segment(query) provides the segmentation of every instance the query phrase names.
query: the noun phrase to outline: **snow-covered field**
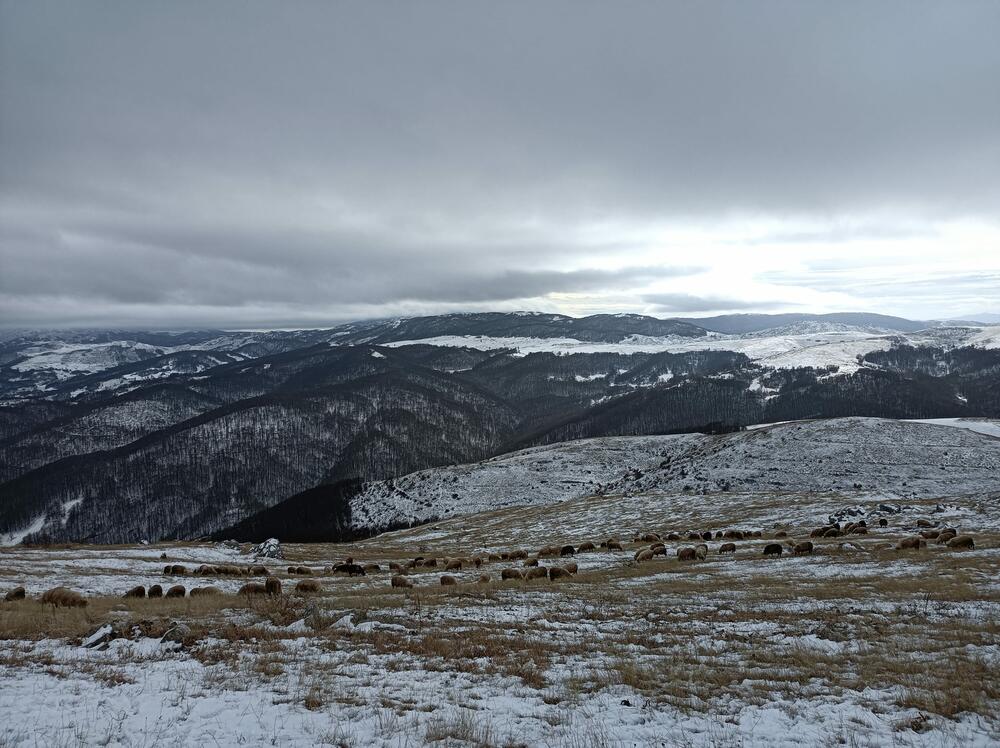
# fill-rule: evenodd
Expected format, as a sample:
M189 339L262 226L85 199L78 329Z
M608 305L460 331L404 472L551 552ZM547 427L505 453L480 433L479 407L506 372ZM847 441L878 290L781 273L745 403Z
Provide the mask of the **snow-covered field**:
M879 332L833 325L833 329L796 329L739 335L712 334L701 338L632 336L619 343L596 343L567 338L496 337L480 336L443 336L387 343L389 347L419 344L453 347L466 347L481 350L511 349L522 355L540 352L563 354L580 353L679 353L702 350L721 350L738 352L763 365L779 368L838 366L846 374L858 369L857 357L871 352L890 349L893 345L940 346L947 348L970 345L986 348L1000 347L1000 326L976 327L934 328L913 333Z

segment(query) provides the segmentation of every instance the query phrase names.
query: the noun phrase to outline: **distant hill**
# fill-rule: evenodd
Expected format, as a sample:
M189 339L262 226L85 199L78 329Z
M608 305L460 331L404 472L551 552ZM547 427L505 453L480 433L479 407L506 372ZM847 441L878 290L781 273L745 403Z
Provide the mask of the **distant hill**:
M734 314L700 318L678 318L678 321L697 326L713 332L728 334L747 334L807 322L826 322L880 331L916 332L927 327L927 322L871 313L849 313L811 314L790 313L778 314Z

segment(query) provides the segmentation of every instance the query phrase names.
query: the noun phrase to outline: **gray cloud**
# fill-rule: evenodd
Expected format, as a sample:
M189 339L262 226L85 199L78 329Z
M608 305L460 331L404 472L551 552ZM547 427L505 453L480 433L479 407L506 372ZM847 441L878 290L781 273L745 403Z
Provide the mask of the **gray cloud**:
M777 301L752 301L736 298L730 298L715 296L700 296L681 293L660 293L643 295L642 300L646 303L654 306L658 313L716 312L746 310L750 309L765 310L794 305L787 302Z
M777 231L768 241L793 243L905 238L936 218L1000 222L1000 45L994 43L1000 8L997 3L598 3L594 2L377 4L226 2L199 4L0 2L0 319L6 324L64 324L86 319L226 324L252 319L283 324L414 308L430 311L530 301L544 307L550 294L608 292L685 275L698 263L683 246L664 248L660 267L624 258L608 271L609 259L648 249L642 242L598 236L584 228L690 222L712 225L738 212L832 223L833 229ZM902 216L899 226L839 220L871 212ZM664 309L696 312L675 293ZM728 297L728 310L762 305Z

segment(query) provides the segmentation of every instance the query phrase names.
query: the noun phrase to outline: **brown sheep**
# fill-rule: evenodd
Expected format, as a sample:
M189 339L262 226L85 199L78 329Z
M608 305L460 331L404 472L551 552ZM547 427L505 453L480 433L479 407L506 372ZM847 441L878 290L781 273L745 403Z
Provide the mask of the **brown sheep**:
M344 573L350 576L365 576L366 574L364 567L354 563L345 563L334 566L331 570L333 573Z
M936 530L923 530L919 533L921 537L929 540L932 539L936 539L941 533L940 531Z
M26 595L25 587L19 586L7 592L4 598L6 602L10 602L25 599Z
M510 560L510 553L508 552L502 552L500 555L500 560Z
M145 598L146 594L146 590L144 586L139 585L132 588L126 592L123 596L125 598Z
M650 550L654 556L659 555L666 556L666 546L662 543L656 543L651 546Z
M252 582L244 585L238 590L238 594L247 596L258 595L263 595L267 593L265 585L256 582Z
M851 530L851 534L861 535L862 534L868 534L868 528L864 525L858 524Z
M577 549L577 553L584 552L591 552L596 550L594 543L588 541L581 544Z
M163 593L162 585L157 584L153 584L148 590L147 594L149 598L158 598L162 597Z
M428 568L432 568L436 567L438 562L436 558L429 558L422 562L423 567Z
M322 588L319 582L315 580L300 580L295 586L295 592L301 595L318 593L321 592Z
M961 535L953 538L947 542L947 547L951 549L960 550L973 550L975 546L973 537L969 535Z
M578 571L578 564L575 562L570 562L565 564L563 568L564 568L571 574L575 575Z
M697 532L690 531L687 536L687 540L701 540L701 534Z
M685 547L677 550L677 558L681 561L692 561L696 559L696 552L694 547Z
M653 550L645 549L637 552L634 556L634 560L638 562L648 561L654 558Z
M268 576L268 570L265 566L261 565L257 565L250 567L250 574L256 576Z
M482 557L477 556L472 558L472 564L478 569L483 565L484 561Z
M721 545L718 552L720 555L726 553L730 553L735 554L736 550L736 546L735 543L729 542Z
M780 530L775 532L773 536L774 539L782 539L788 537L788 533L784 530Z
M537 557L542 558L559 555L559 548L552 545L548 545L541 548L537 553Z
M264 590L267 595L272 596L279 596L282 592L282 586L281 581L277 578L272 576L266 578L264 585Z
M520 549L510 553L509 560L522 560L528 557L527 550Z
M936 542L940 544L945 544L957 536L957 532L953 530L947 530L940 533L936 538Z
M182 565L172 565L170 574L175 575L187 575L187 568Z
M620 551L624 550L620 542L614 541L608 541L606 547L608 551Z
M548 577L550 581L555 581L561 579L568 579L571 577L571 573L567 569L554 566L548 569Z
M536 568L531 568L526 571L523 578L526 580L531 580L541 578L546 578L548 574L548 569L545 567L534 567Z
M795 555L812 554L814 550L813 542L808 541L804 541L794 545L793 552Z
M934 526L933 523L928 520L924 519L918 519L915 525L919 528L931 528Z
M42 604L49 604L55 607L87 607L87 601L80 593L63 587L56 587L45 592L41 597Z
M561 547L559 553L560 556L563 557L571 556L575 555L575 550L574 546L570 544L566 544Z
M778 543L769 543L764 546L763 553L764 556L781 556L783 551L783 547Z
M388 566L391 573L392 572L399 573L403 571L403 566L398 563L394 562L390 562Z
M503 560L500 554L492 553L488 555L489 562L493 562Z
M212 586L206 586L202 587L198 587L190 589L190 596L193 597L215 595L221 594L221 590L219 588Z
M810 533L810 537L813 538L822 537L829 528L827 527L814 528Z
M198 576L208 576L215 575L217 572L214 566L211 566L202 564L195 569L194 574Z
M442 575L440 578L440 584L443 586L457 585L458 583L457 579L453 576L449 575Z
M926 541L922 538L918 537L903 538L897 543L896 548L898 550L907 550L911 549L916 550L922 548L926 545Z
M378 564L374 563L364 564L363 569L365 570L366 574L380 572L382 568Z
M313 569L304 566L298 566L296 572L300 575L313 575Z
M412 588L413 586L412 582L404 576L396 575L391 578L391 586L395 588Z
M667 539L672 541L676 541L681 539L681 537L678 533L674 532L672 532L667 535Z
M831 527L823 533L822 537L827 538L835 538L841 536L841 532L838 528Z
M523 564L524 567L537 567L539 564L539 560L536 558L529 558L524 561Z
M165 598L181 598L185 597L186 593L186 588L182 585L174 585L167 590L164 595Z
M651 532L644 534L641 538L641 542L653 542L662 540L657 533Z
M461 570L463 565L461 560L457 559L447 561L445 565L445 571L457 571Z
M523 579L523 573L521 570L514 568L509 568L501 570L501 580L517 579L518 580Z
M486 584L490 583L491 579L488 574L482 574L479 578L477 584Z

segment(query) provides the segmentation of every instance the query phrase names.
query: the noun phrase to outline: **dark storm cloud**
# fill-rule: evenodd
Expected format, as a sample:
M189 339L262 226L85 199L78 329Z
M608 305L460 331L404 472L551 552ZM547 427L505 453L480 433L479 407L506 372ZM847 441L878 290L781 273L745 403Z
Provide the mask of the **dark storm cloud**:
M668 248L656 268L627 256L649 248L623 231L620 241L586 227L720 221L735 213L824 218L873 211L904 217L901 226L826 231L825 241L852 241L859 230L886 237L932 218L1000 221L999 4L983 3L481 3L15 2L0 0L0 320L4 324L73 323L85 319L233 324L241 320L284 323L396 311L413 301L427 310L619 289L685 274L701 263L682 246ZM799 244L811 237L789 230L785 239Z

